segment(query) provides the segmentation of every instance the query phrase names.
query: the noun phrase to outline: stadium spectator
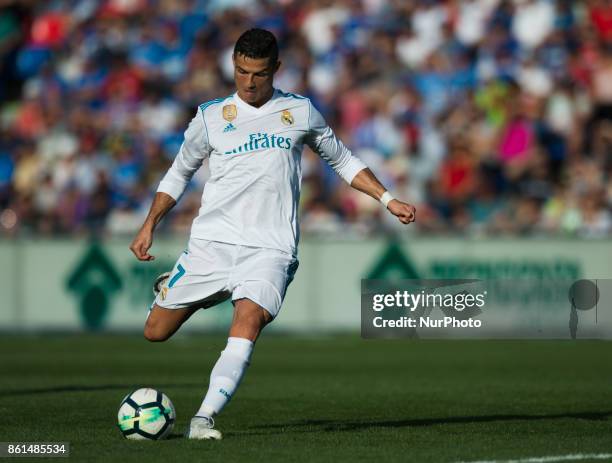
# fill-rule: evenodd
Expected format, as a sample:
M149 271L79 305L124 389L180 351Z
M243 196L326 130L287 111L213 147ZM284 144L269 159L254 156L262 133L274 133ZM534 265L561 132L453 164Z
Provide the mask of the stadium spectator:
M612 0L419 0L408 2L385 0L276 0L263 2L183 0L59 0L52 2L13 0L0 12L0 234L132 234L152 196L152 187L176 154L185 121L196 105L231 89L231 46L239 32L255 24L276 31L284 60L276 82L279 87L311 98L340 136L393 189L414 201L421 212L416 231L442 233L567 234L591 238L612 236ZM365 235L383 230L396 231L368 202L356 197L340 183L318 159L305 152L303 159L304 190L301 204L304 234L320 232ZM165 226L168 232L184 233L196 212L207 171L203 168Z

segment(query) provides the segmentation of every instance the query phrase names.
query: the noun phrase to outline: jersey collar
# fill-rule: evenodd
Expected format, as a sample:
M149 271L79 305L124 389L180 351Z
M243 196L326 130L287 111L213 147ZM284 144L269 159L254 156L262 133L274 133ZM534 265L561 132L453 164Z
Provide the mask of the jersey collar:
M248 111L253 113L260 114L268 109L278 97L279 93L278 89L274 88L273 94L269 100L260 107L255 107L243 101L239 96L236 91L233 96L238 105Z

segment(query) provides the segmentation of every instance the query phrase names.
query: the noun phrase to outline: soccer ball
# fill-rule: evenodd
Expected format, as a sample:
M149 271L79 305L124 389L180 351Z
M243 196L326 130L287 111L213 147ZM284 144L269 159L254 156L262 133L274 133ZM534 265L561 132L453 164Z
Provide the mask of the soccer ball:
M176 416L175 410L173 404L167 396L161 392L150 388L141 388L127 395L121 402L118 413L118 427L125 438L139 440L157 440L166 438L169 435L173 428Z

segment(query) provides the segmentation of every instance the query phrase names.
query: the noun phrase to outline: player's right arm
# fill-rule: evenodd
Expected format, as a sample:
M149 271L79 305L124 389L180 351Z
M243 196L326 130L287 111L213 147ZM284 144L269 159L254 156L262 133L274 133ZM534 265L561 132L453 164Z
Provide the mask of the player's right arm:
M155 196L146 219L130 246L130 249L139 260L144 261L150 261L156 258L148 253L153 241L153 234L157 225L170 209L176 204L176 200L166 193L161 192L157 192Z
M212 150L208 142L207 132L202 111L199 107L197 113L190 123L184 134L184 140L178 153L172 165L160 183L146 219L130 246L131 250L139 260L144 261L154 260L154 256L150 255L148 251L151 247L153 242L153 234L157 225L172 207L177 203L193 175L209 155Z

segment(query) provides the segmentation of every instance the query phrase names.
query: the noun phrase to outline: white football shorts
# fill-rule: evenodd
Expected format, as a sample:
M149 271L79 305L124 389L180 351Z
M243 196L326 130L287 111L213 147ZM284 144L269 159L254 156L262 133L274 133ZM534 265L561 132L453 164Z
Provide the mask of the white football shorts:
M248 298L262 307L275 318L279 312L288 286L292 280L299 264L297 258L279 250L239 245L199 239L190 239L187 250L182 253L174 267L170 276L153 302L162 308L177 309L192 307L209 308L230 298L234 300Z

